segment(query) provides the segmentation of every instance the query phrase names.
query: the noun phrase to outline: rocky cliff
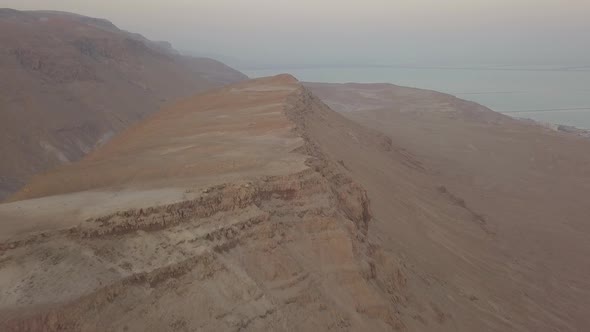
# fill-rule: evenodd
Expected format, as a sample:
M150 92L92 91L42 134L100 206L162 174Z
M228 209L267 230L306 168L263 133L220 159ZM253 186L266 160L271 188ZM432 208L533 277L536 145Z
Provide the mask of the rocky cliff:
M439 115L435 106L399 112L394 108L338 114L288 74L230 85L188 98L142 120L77 162L36 177L0 208L0 329L9 331L216 330L483 331L578 331L587 326L588 290L586 258L590 251L587 239L588 192L587 153L588 141L513 121L478 108L465 118L469 104L433 94L434 105L446 105Z
M2 217L17 222L3 238L2 247L0 322L6 331L60 330L212 330L365 329L380 330L403 329L404 325L390 300L404 284L402 272L391 266L377 270L375 260L382 260L378 246L367 239L372 218L370 203L365 189L352 179L345 165L329 157L309 129L314 117L333 113L288 75L228 87L180 104L170 110L159 113L108 143L80 163L65 167L69 181L78 187L61 188L59 171L35 179L17 198L40 197L0 206ZM92 189L124 198L145 193L145 185L161 194L151 205L149 199L113 209L110 200L88 215L82 206L68 207L69 211L54 211L70 215L66 224L35 223L36 216L18 214L31 203L43 201L52 206L87 194L74 191ZM98 187L89 188L83 174L89 171L96 176L110 169L106 163L119 163L119 152L134 150L133 163L140 162L149 172L120 188L122 180L105 175ZM174 151L189 155L191 143L206 143L208 136L218 137L219 130L243 143L207 147L216 151L208 158L221 158L215 170L207 171L203 154L192 160L179 160ZM154 147L140 137L155 124L164 133L174 126L178 135ZM159 172L190 165L197 169L189 173L175 173L168 179L159 179ZM163 187L173 186L180 195L162 204ZM145 157L164 150L173 154L158 157L163 164L151 164ZM252 155L249 144L266 144L267 154ZM232 169L220 167L224 155L231 155ZM365 139L383 141L379 136L364 132ZM208 124L201 132L197 124L213 120L217 125ZM50 211L46 210L40 218L50 219ZM241 126L241 115L251 121ZM149 132L157 142L160 132ZM174 178L183 178L183 186L175 182ZM192 116L200 123L185 122ZM194 128L184 133L182 125ZM79 178L74 168L83 169ZM38 266L42 273L26 266Z

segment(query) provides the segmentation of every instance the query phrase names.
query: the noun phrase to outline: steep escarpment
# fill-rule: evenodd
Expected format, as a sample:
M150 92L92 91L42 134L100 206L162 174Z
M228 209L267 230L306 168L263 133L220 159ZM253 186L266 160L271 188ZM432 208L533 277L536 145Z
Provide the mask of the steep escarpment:
M77 161L127 127L175 100L202 91L246 79L245 75L211 59L184 57L162 43L153 42L140 35L121 30L108 21L68 13L45 11L30 12L0 9L0 45L0 70L5 78L0 83L0 153L3 157L0 167L0 200L19 189L34 175L61 165Z
M202 327L208 330L223 329L239 329L253 323L252 329L270 327L289 317L291 326L304 323L296 318L307 313L300 312L294 317L287 313L291 310L313 312L323 306L325 311L317 313L317 322L304 322L323 328L328 324L340 324L340 310L333 308L330 297L335 290L324 290L313 283L325 282L322 275L336 272L326 271L314 255L322 255L322 265L335 258L333 269L345 268L352 278L351 283L364 284L362 259L357 257L362 233L348 217L349 211L364 208L353 205L364 193L347 190L347 196L358 198L334 197L330 182L316 171L309 170L292 176L262 179L258 182L223 185L209 188L197 199L166 206L120 212L84 222L79 227L46 234L21 246L13 246L2 254L8 260L2 271L10 271L17 262L27 267L36 263L45 266L43 273L28 271L19 282L3 288L3 310L12 299L21 311L9 310L2 313L5 330L75 330L87 328L110 329L128 326L132 329L170 329L177 324ZM157 308L162 305L174 307L175 315L169 317ZM64 278L68 272L79 271L66 282L55 282L59 277ZM147 320L141 311L142 307L155 317ZM199 301L186 308L181 303ZM347 206L344 211L336 206ZM79 289L72 285L85 285Z
M401 330L407 328L399 313L404 285L404 266L368 240L372 219L371 207L366 190L352 178L345 165L331 157L309 129L310 116L330 111L288 75L230 86L185 102L152 117L113 140L80 163L69 166L70 189L50 194L51 183L59 183L60 172L45 175L59 180L38 179L28 187L32 196L37 198L0 205L0 216L19 222L2 241L0 274L0 325L7 331L58 330L314 330L342 329ZM141 163L146 171L130 182L106 175L92 191L108 193L110 200L95 202L98 206L89 211L82 207L69 207L69 221L36 227L36 214L17 214L32 204L45 206L60 205L75 195L81 197L90 193L73 191L89 189L84 177L89 172L97 175L130 160ZM172 186L178 189L167 204L157 203L167 191L158 188ZM169 178L162 179L160 172L188 165L194 170L169 173ZM192 144L210 142L213 137L218 142L203 150L191 149ZM216 159L218 167L210 171L203 155ZM161 194L157 201L149 203L148 188ZM264 149L253 161L249 153L260 145ZM382 141L382 137L366 132L363 139ZM156 147L142 135L146 129L153 138ZM190 150L195 159L179 159ZM110 201L129 201L125 208ZM222 167L224 158L231 160L231 167ZM224 141L219 141L218 131L224 132ZM164 142L159 135L171 135L175 133ZM129 197L145 197L139 203ZM51 218L49 210L39 218ZM385 261L388 267L376 268ZM79 180L75 167L81 168ZM148 155L158 156L152 162Z

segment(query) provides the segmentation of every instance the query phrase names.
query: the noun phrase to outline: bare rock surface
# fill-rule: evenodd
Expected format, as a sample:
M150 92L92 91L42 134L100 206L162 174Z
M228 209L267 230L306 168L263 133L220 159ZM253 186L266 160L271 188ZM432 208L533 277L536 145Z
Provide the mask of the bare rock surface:
M13 198L14 202L0 205L0 217L3 221L0 278L0 322L5 330L23 331L42 330L255 330L400 329L405 328L389 300L372 281L377 273L371 264L376 248L366 241L372 217L366 191L351 179L345 168L329 158L307 130L311 114L332 112L311 96L293 77L285 75L230 86L188 99L141 122L78 162L37 177ZM35 207L42 207L44 213L35 213Z

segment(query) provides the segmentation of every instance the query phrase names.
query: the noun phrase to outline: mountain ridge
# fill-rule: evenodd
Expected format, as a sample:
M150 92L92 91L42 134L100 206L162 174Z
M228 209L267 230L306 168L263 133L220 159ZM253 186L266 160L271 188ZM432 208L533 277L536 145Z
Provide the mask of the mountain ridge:
M247 80L243 75L214 60L180 57L166 45L113 27L103 20L52 12L23 13L0 10L0 27L15 34L0 34L0 68L15 80L0 81L0 155L7 156L0 165L0 188L10 199L0 204L0 330L13 331L190 331L194 330L301 331L583 331L590 325L589 241L590 142L569 127L557 131L499 114L483 106L442 93L387 84L337 84L300 82L290 74Z
M7 330L43 329L52 330L85 328L90 315L100 320L98 328L166 329L199 325L206 330L278 328L282 325L324 329L330 326L349 325L385 330L404 327L381 296L365 281L369 267L363 261L368 252L366 240L371 216L365 190L347 176L343 166L329 159L308 134L306 117L311 113L327 111L290 74L232 85L191 98L153 116L122 134L78 163L64 167L70 182L85 181L88 174L109 174L108 163L120 170L126 167L117 160L142 164L146 171L123 183L101 179L89 187L82 186L81 190L98 189L109 192L104 202L94 199L93 215L74 213L59 202L72 202L69 195L45 193L46 197L0 205L0 214L15 225L3 238L2 255L10 254L6 264L34 262L38 260L35 247L63 243L70 253L109 247L115 248L127 241L141 241L144 233L171 238L154 241L158 249L177 243L172 251L150 264L143 258L148 252L128 251L124 260L116 262L118 272L108 272L100 264L89 268L92 273L70 280L71 290L58 294L59 287L48 286L60 271L51 267L45 280L36 280L32 289L46 289L47 295L31 292L15 306L11 301L23 295L18 285L4 279L0 321ZM185 301L206 304L202 310L180 310L175 318L166 318L148 299L153 290L173 287L174 280L188 282L192 291L181 291L175 304ZM321 284L336 277L332 271L346 272L348 284L369 297L335 305L337 297L354 295L336 283ZM99 319L113 305L125 311L127 299L133 299L134 307L152 308L149 321L139 312ZM45 205L42 201L59 208L53 212L43 209L42 222L33 227L35 216L18 215L29 203ZM109 201L126 201L128 195L140 195L139 205L99 207ZM178 188L168 204L162 204L163 189L172 185ZM143 193L158 189L158 198L150 204ZM77 269L87 264L71 256L65 259ZM48 221L53 213L69 217L56 219L57 224ZM62 250L55 247L47 252L52 256ZM152 299L163 304L167 301L158 295ZM162 178L162 172L168 174L163 181L152 181ZM154 139L146 141L145 131ZM149 291L138 298L136 292ZM89 210L83 202L78 208ZM361 313L356 312L356 305L363 308ZM76 197L83 197L85 193L76 192ZM215 319L207 313L215 310ZM215 159L214 167L207 163Z
M586 325L584 290L588 287L581 262L590 249L585 243L587 209L575 195L584 191L584 156L573 153L588 146L588 142L515 121L500 123L474 109L474 115L460 118L468 109L454 109L455 102L438 112L439 106L452 100L445 96L430 95L432 107L398 112L396 108L337 113L289 74L233 84L190 97L146 118L80 161L37 177L15 202L0 204L0 217L5 221L0 238L0 291L0 325L8 330L155 329L325 330L334 328L354 330L535 331L551 328L573 331ZM571 149L562 153L573 162L551 167L552 149L568 139ZM529 169L522 148L531 147L543 168ZM566 171L573 177L559 186L541 174ZM519 136L510 146L494 150L488 145ZM567 188L574 191L566 202L552 199L552 190L563 196ZM514 161L514 172L504 172L501 161ZM560 222L553 222L566 207L569 215ZM556 260L551 247L568 254ZM65 278L69 270L89 272ZM31 266L47 269L38 275ZM532 210L536 199L544 203Z

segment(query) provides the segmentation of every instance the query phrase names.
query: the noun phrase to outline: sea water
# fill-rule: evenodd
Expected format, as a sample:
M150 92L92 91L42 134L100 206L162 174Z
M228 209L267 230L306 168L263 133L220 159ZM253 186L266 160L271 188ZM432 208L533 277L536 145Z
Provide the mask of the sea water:
M302 81L340 83L350 82L369 83L390 83L403 86L434 90L454 95L460 98L477 102L496 111L516 117L528 118L548 123L569 125L590 130L590 67L585 66L573 67L557 66L529 67L499 66L436 67L420 66L378 66L366 67L360 66L342 67L282 68L247 70L241 70L247 75L253 78L288 72Z

